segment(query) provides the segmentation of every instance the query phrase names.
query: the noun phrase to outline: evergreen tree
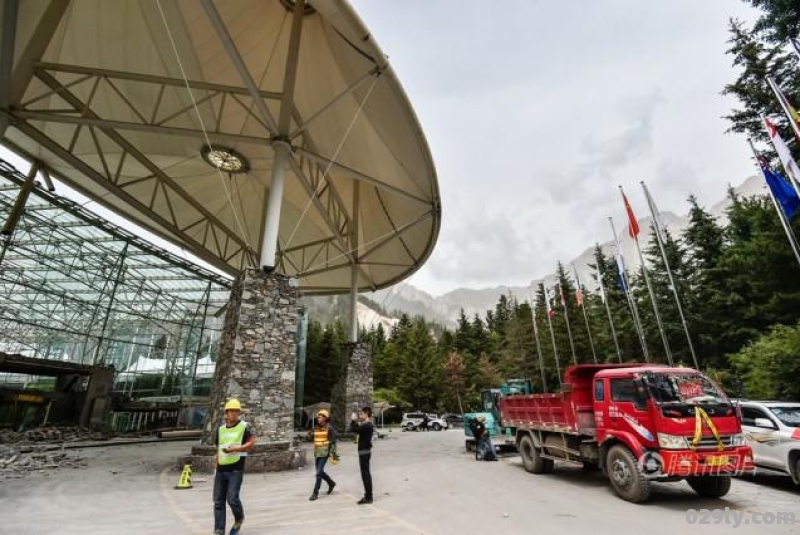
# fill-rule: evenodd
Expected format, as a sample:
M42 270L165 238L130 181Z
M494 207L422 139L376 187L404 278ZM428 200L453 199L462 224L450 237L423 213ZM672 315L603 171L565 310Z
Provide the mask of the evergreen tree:
M727 291L725 277L720 265L725 249L725 231L708 211L701 207L695 196L690 196L689 223L682 235L687 251L687 272L688 290L682 294L686 302L685 310L700 366L718 369L725 364L724 350L720 349L719 342L724 336L720 319L726 312Z
M443 369L442 362L429 328L422 318L415 318L407 338L402 341L402 345L398 344L398 351L401 357L397 389L403 399L409 401L416 409L430 412L439 409L443 388Z
M745 0L763 12L755 24L754 29L764 36L766 40L772 43L784 43L792 38L797 38L800 33L800 4L794 0Z
M770 116L778 127L783 138L787 139L793 137L792 130L779 103L768 84L767 77L771 76L781 85L785 93L797 95L800 91L800 71L797 66L797 60L785 47L783 42L776 44L766 42L763 37L767 30L748 30L741 21L730 20L730 37L728 54L733 56L733 64L742 70L736 81L725 86L723 94L735 96L743 107L733 110L726 118L732 123L729 131L746 133L750 137L761 141L771 148L767 151L773 154L769 140L760 118L761 113Z

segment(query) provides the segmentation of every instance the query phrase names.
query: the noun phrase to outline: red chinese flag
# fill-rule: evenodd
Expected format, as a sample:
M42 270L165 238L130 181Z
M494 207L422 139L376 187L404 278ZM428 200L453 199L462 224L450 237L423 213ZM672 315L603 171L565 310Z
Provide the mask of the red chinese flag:
M622 194L629 222L629 235L633 238L637 237L640 232L640 229L636 218L629 203L627 198L623 192Z

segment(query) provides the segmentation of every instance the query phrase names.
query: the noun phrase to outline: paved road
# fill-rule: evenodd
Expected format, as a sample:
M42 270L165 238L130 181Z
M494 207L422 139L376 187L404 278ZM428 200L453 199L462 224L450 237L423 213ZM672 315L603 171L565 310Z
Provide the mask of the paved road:
M698 498L685 483L659 485L648 504L631 505L614 496L602 475L560 465L552 475L526 474L517 456L504 456L498 463L481 463L465 453L460 430L435 433L395 433L377 442L373 458L376 502L370 506L355 505L362 491L353 444L342 444L343 461L329 471L339 484L333 494L311 503L307 499L313 484L312 469L273 474L247 474L242 494L247 518L243 534L428 534L459 535L467 533L551 534L591 532L596 535L645 532L652 535L681 533L740 534L800 533L800 525L754 525L760 513L791 512L800 522L800 491L785 478L769 477L735 481L730 495L719 501ZM59 535L106 533L139 535L208 534L212 532L211 477L197 475L193 490L172 490L179 475L163 467L189 448L187 442L81 450L91 460L89 468L0 482L0 534ZM709 525L687 524L687 509L726 509L733 523L733 513L742 514L738 528L708 516Z

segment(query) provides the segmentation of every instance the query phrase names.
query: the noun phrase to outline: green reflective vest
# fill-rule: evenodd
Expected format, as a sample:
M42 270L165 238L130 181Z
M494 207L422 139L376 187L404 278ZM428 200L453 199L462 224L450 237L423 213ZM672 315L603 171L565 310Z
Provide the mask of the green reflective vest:
M239 421L234 427L228 427L224 424L219 428L218 435L218 463L222 466L236 463L240 457L246 457L246 452L225 453L224 448L231 446L238 446L242 445L243 439L247 424L243 421Z

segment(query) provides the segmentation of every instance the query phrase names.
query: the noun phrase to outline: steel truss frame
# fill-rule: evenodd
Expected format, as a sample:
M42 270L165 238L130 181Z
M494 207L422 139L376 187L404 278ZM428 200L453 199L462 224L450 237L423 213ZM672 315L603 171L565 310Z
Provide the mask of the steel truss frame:
M186 105L166 114L162 109L165 91L185 91L188 83L200 108L212 118L206 122L206 133L211 141L226 144L244 143L269 148L278 138L273 127L274 119L259 106L267 101L281 101L283 94L174 78L61 64L32 62L32 76L47 88L11 110L13 126L113 194L151 217L170 232L165 238L181 244L210 264L232 275L255 263L255 252L243 237L195 200L177 183L126 139L125 132L146 132L194 138L201 144L206 136L202 129L184 127L189 121L196 122L194 104L187 100ZM382 69L376 65L344 91L305 119L291 103L293 129L289 136L291 145L288 164L331 234L319 240L278 249L277 264L284 273L291 275L312 274L354 266L358 269L362 286L373 290L377 287L362 266L370 264L359 259L367 254L358 251L354 238L352 214L326 169L374 188L380 193L404 197L427 208L423 216L409 222L391 222L395 229L382 243L402 238L404 231L438 214L438 199L426 200L424 192L408 192L354 169L342 165L319 153L307 128L345 96L380 76ZM92 109L99 88L118 97L118 118L102 117ZM247 121L257 125L259 136L224 129L223 115L233 110L246 115ZM83 160L72 151L84 131L90 132L101 165ZM131 82L140 91L151 91L158 95L153 110L140 110L133 106L126 92L131 90ZM76 125L70 141L63 147L49 137L41 126L49 123ZM135 179L123 178L123 167L130 158L149 171L147 175ZM39 104L57 96L65 107L59 109L42 109ZM179 204L184 210L191 207L194 215L177 218L174 207ZM341 293L330 289L307 287L304 291L314 293ZM186 234L199 226L203 229L201 238L195 239ZM417 264L420 260L409 255L409 262L397 263L398 267ZM128 191L133 185L137 188L136 198ZM109 163L111 153L115 154L116 166ZM11 148L27 156L18 146ZM144 186L149 193L140 193Z
M199 358L212 354L213 339L218 340L222 320L215 316L228 302L231 282L227 278L201 268L144 241L132 232L115 226L77 204L34 186L13 234L3 239L0 266L0 349L38 357L114 366L124 383L117 386L133 388L137 376L136 363L143 357L150 356L165 360L159 386L145 393L166 395L193 391ZM5 161L0 160L0 219L6 221L26 178Z

